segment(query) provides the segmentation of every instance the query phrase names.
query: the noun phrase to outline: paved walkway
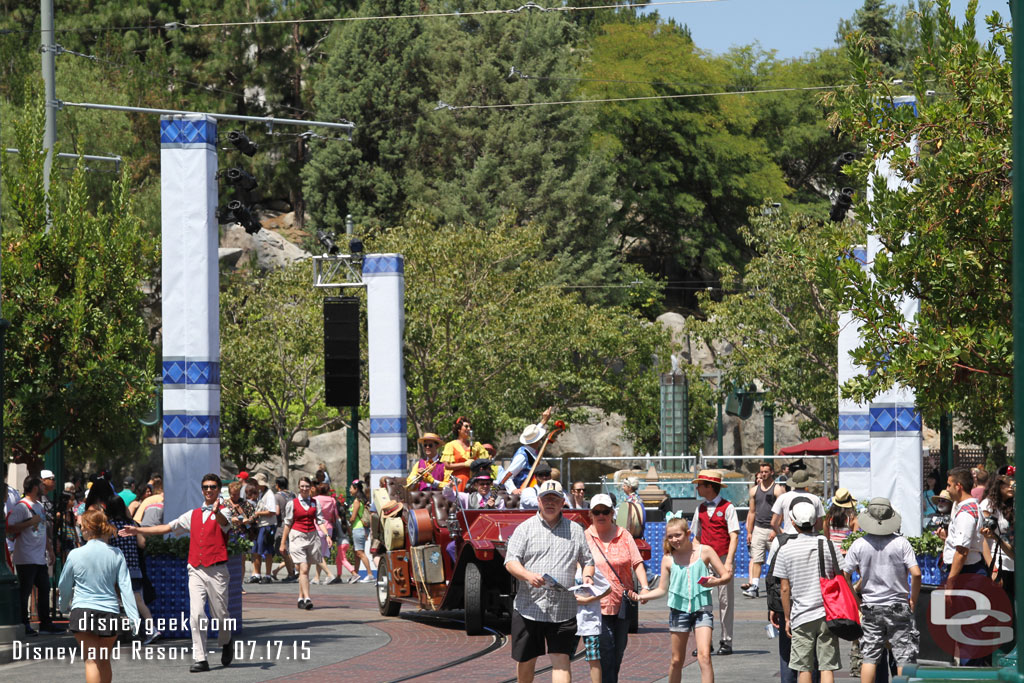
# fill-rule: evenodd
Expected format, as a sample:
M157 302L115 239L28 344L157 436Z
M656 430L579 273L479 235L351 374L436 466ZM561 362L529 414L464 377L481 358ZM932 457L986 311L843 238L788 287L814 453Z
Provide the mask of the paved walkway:
M299 681L354 680L363 683L381 683L411 676L485 648L495 640L491 635L467 637L459 625L437 619L437 615L415 611L405 606L399 619L379 616L372 585L313 586L314 611L297 610L295 584L249 585L243 602L244 630L238 637L235 662L227 669L220 666L219 652L210 653L212 671L204 676L223 683L250 683L274 680ZM777 641L768 639L764 630L764 601L739 598L735 634L735 655L713 658L717 681L770 681L778 678ZM622 683L666 681L669 657L667 608L662 600L640 608L640 632L631 636L620 676ZM113 665L115 680L156 683L190 677L190 640L159 640L154 646L133 651L126 645ZM1 680L75 681L83 678L83 665L76 659L73 664L57 648L75 647L71 635L34 637L28 641L38 659L21 661L0 667ZM507 645L452 668L414 678L419 681L451 683L459 679L497 683L515 677L515 668ZM697 665L688 654L683 681L699 681ZM581 660L573 664L574 681L588 681L587 664ZM550 674L541 673L536 680L550 682ZM494 625L507 634L507 623ZM847 665L848 647L844 647L843 664ZM445 615L458 619L458 612ZM542 657L538 667L548 664Z

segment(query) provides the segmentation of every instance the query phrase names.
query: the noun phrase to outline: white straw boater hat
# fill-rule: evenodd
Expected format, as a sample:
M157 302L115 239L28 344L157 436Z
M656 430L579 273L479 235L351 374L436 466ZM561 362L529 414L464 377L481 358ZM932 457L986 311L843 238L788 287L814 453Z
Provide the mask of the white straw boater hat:
M695 484L700 481L717 484L724 486L725 485L722 480L721 472L717 470L701 470L698 475L698 476L690 482Z
M520 435L519 440L522 445L529 445L541 440L546 435L547 431L541 424L531 424L526 427Z

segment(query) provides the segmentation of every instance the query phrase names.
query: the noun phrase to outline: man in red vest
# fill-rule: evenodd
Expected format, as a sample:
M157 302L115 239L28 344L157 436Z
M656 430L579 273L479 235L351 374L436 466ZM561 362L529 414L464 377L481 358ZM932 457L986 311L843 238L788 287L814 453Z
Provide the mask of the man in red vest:
M719 556L728 571L734 571L734 559L739 537L739 523L735 507L728 501L721 497L722 480L721 473L715 470L702 470L692 482L696 485L697 499L704 499L698 506L690 526L695 539L702 544L709 545ZM719 622L722 626L722 636L719 649L714 654L721 655L732 655L732 636L734 616L734 582L730 581L726 584L718 586Z
M145 536L171 534L180 535L188 533L190 537L188 561L188 587L190 598L190 629L192 633L194 663L189 672L204 672L210 670L207 660L206 639L209 622L205 615L205 606L208 601L218 629L218 643L221 647L221 662L226 667L233 661L233 621L230 617L227 604L229 580L227 541L230 522L222 511L223 505L220 500L221 480L217 474L209 473L202 478L203 506L184 513L169 524L146 527L125 526L119 533L124 536L141 534Z

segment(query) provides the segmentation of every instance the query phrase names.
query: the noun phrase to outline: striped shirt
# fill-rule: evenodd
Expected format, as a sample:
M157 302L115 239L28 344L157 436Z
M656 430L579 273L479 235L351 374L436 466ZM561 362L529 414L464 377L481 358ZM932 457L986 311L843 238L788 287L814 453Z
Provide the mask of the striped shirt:
M830 578L835 577L830 552L825 543L833 543L820 536L801 533L797 537L790 540L780 548L774 561L773 575L779 579L786 579L790 582L791 602L791 622L793 628L826 616L820 582L818 546L820 542L824 551L826 576ZM843 557L837 553L837 558Z
M595 564L585 537L583 527L562 515L553 526L548 526L539 513L518 525L508 540L505 564L516 560L528 571L539 574L548 574L563 587L573 586L577 563L585 567ZM575 618L577 609L574 595L566 590L548 587L534 588L527 582L519 580L514 607L525 619L544 622L563 622Z

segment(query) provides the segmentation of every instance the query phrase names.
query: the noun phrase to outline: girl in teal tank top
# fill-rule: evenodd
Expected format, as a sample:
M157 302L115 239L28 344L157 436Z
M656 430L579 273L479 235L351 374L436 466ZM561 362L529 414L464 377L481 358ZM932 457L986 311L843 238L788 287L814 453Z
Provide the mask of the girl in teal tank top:
M661 567L661 579L657 588L639 593L642 600L650 600L667 594L670 614L671 659L668 678L670 683L679 683L690 634L694 634L702 683L713 683L714 677L711 659L712 624L710 588L732 581L732 572L728 570L710 546L692 543L686 518L669 513L665 530L664 551Z

